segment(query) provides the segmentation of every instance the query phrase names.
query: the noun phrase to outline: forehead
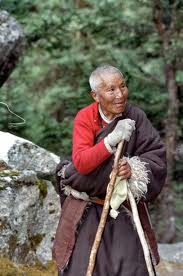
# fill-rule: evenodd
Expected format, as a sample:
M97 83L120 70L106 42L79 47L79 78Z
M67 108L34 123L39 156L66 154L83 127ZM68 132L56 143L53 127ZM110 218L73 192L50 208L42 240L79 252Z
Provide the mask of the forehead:
M101 85L99 86L109 86L113 85L114 86L122 83L123 81L124 83L124 79L123 76L119 73L114 73L107 72L100 74L100 76L99 77L101 81Z

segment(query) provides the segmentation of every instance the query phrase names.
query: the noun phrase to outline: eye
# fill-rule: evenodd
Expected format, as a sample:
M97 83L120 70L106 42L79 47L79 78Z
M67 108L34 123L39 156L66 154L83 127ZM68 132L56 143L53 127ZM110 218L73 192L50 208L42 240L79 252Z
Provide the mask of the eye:
M124 84L123 82L120 86L120 88L125 88L126 86L125 82Z
M113 87L111 87L107 90L108 94L113 94L113 93L115 90L115 88Z

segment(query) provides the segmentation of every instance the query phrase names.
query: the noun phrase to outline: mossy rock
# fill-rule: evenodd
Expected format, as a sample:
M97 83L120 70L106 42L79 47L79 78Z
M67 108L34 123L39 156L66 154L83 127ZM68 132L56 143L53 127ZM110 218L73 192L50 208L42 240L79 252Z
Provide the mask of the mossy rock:
M42 240L44 238L45 234L36 234L38 235L31 236L29 237L30 245L30 246L32 250L36 250L38 246Z
M46 197L48 192L47 183L45 180L39 179L36 181L36 185L37 185L40 192L40 197L42 205L43 203L43 201L45 197Z
M12 258L14 254L15 250L17 246L17 236L15 235L11 235L8 242L9 246L9 252L10 258Z
M4 231L2 230L6 229L7 223L6 221L2 221L0 218L0 231Z
M4 177L8 176L12 177L15 176L19 176L20 174L20 172L16 170L2 170L4 171L0 171L0 177Z
M53 261L48 263L46 266L42 265L33 266L19 265L15 264L8 259L9 258L0 257L0 276L21 276L25 275L28 276L57 276L58 274L56 266L54 262Z
M36 234L36 235L28 237L28 242L20 245L20 244L18 245L19 249L19 255L18 259L19 261L24 263L27 256L30 250L31 251L36 251L36 250L38 246L42 240L44 238L45 234ZM9 254L10 258L13 258L15 250L17 247L17 239L16 235L11 235L9 241Z
M9 167L5 161L4 160L0 160L0 171L2 171L8 169Z

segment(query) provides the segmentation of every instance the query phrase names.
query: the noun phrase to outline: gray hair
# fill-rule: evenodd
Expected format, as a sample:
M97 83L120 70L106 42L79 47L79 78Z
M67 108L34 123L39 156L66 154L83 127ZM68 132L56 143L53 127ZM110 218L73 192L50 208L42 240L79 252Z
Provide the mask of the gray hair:
M120 70L115 67L114 67L110 65L106 64L107 65L101 65L96 68L91 74L89 78L89 81L90 87L92 91L96 91L99 85L103 82L102 75L103 74L107 73L116 74L116 73L121 75L122 77L123 78L124 78L123 74L120 71Z

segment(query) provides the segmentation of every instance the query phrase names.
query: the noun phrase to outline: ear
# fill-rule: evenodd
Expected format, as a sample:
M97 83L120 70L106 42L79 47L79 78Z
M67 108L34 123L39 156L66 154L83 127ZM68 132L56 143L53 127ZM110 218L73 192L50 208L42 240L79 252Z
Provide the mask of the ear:
M99 98L98 94L94 91L91 91L90 93L92 97L95 101L99 103Z

